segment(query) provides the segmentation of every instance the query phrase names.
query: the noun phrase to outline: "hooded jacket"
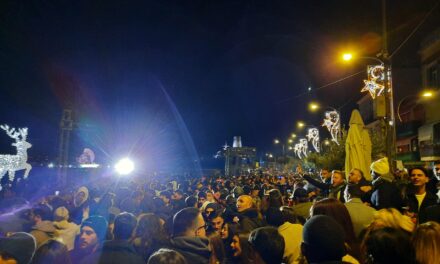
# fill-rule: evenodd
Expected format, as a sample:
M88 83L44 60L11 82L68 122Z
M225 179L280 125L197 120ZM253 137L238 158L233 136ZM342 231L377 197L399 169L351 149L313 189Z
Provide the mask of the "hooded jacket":
M79 226L73 223L69 223L66 219L61 221L54 221L53 224L56 229L59 236L62 240L62 241L66 246L68 250L69 251L73 250L74 246L74 243L76 235L79 234L80 228Z
M209 242L208 238L196 237L181 236L171 239L171 247L175 250L182 254L188 263L195 264L204 264L209 263L209 259L211 254L209 247L208 246Z

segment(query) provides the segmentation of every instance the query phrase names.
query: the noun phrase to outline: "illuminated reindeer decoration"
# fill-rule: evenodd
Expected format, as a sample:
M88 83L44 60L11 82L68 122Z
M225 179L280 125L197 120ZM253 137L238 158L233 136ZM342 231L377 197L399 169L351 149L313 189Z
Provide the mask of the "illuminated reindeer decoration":
M15 128L11 128L7 125L1 125L0 128L6 131L7 135L12 138L15 139L15 143L12 143L12 146L15 146L17 150L17 155L0 155L0 181L8 171L9 180L12 182L14 179L15 171L25 169L24 178L25 179L27 178L32 167L27 161L28 158L27 153L27 149L31 147L32 145L26 141L27 136L28 132L27 128L21 128L17 131L15 131ZM0 188L1 191L1 185Z

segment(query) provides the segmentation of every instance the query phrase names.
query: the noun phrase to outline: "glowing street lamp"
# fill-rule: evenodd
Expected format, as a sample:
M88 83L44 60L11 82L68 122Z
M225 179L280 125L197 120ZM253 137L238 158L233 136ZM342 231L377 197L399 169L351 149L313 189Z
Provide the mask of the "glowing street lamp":
M297 123L297 127L300 128L304 128L305 127L305 123L301 121L298 121Z
M298 136L294 133L292 133L291 136L291 138L296 138Z
M429 98L433 96L433 92L431 91L426 91L422 93L422 96L426 98Z
M274 144L279 144L281 142L277 139L275 139L274 142Z
M320 106L319 105L319 104L315 102L311 102L310 104L309 102L309 110L313 112L318 110Z
M291 144L293 143L293 139L288 139L288 143Z
M350 53L345 53L342 55L342 59L345 61L350 61L353 57L354 56Z

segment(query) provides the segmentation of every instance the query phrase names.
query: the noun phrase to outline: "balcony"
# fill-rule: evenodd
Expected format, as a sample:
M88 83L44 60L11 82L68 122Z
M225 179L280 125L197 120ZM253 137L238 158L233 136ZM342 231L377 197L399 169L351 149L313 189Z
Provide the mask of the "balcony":
M397 125L396 130L396 134L397 138L401 138L414 136L418 134L418 128L422 125L422 121L418 120L415 120L411 121L398 124Z

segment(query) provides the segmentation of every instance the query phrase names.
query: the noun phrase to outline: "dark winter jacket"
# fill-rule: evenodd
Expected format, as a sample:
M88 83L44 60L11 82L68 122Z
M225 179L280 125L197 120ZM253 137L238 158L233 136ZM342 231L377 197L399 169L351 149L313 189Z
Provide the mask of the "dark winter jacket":
M418 205L418 201L414 193L413 195L412 193L407 195L406 203L409 208L409 211L412 212L417 213L418 223L423 223L427 221L426 208L437 204L437 196L429 192L426 192L426 195L423 200L419 209Z
M208 246L209 242L208 238L195 237L182 236L171 239L171 248L182 254L188 263L195 264L204 264L209 263L209 260L211 253Z
M373 207L377 210L385 208L394 208L400 211L402 210L403 203L402 198L400 195L400 191L394 183L380 177L373 181L373 189L371 197L371 203Z
M105 241L101 249L95 253L85 258L80 264L97 264L95 263L104 264L116 264L123 263L140 264L144 264L145 262L141 256L137 254L134 248L128 241L124 240L113 240L109 241Z
M258 212L257 209L251 208L249 208L238 214L239 222L238 221L239 228L241 232L246 233L251 232L253 229L264 226L265 224L264 220L260 217Z

